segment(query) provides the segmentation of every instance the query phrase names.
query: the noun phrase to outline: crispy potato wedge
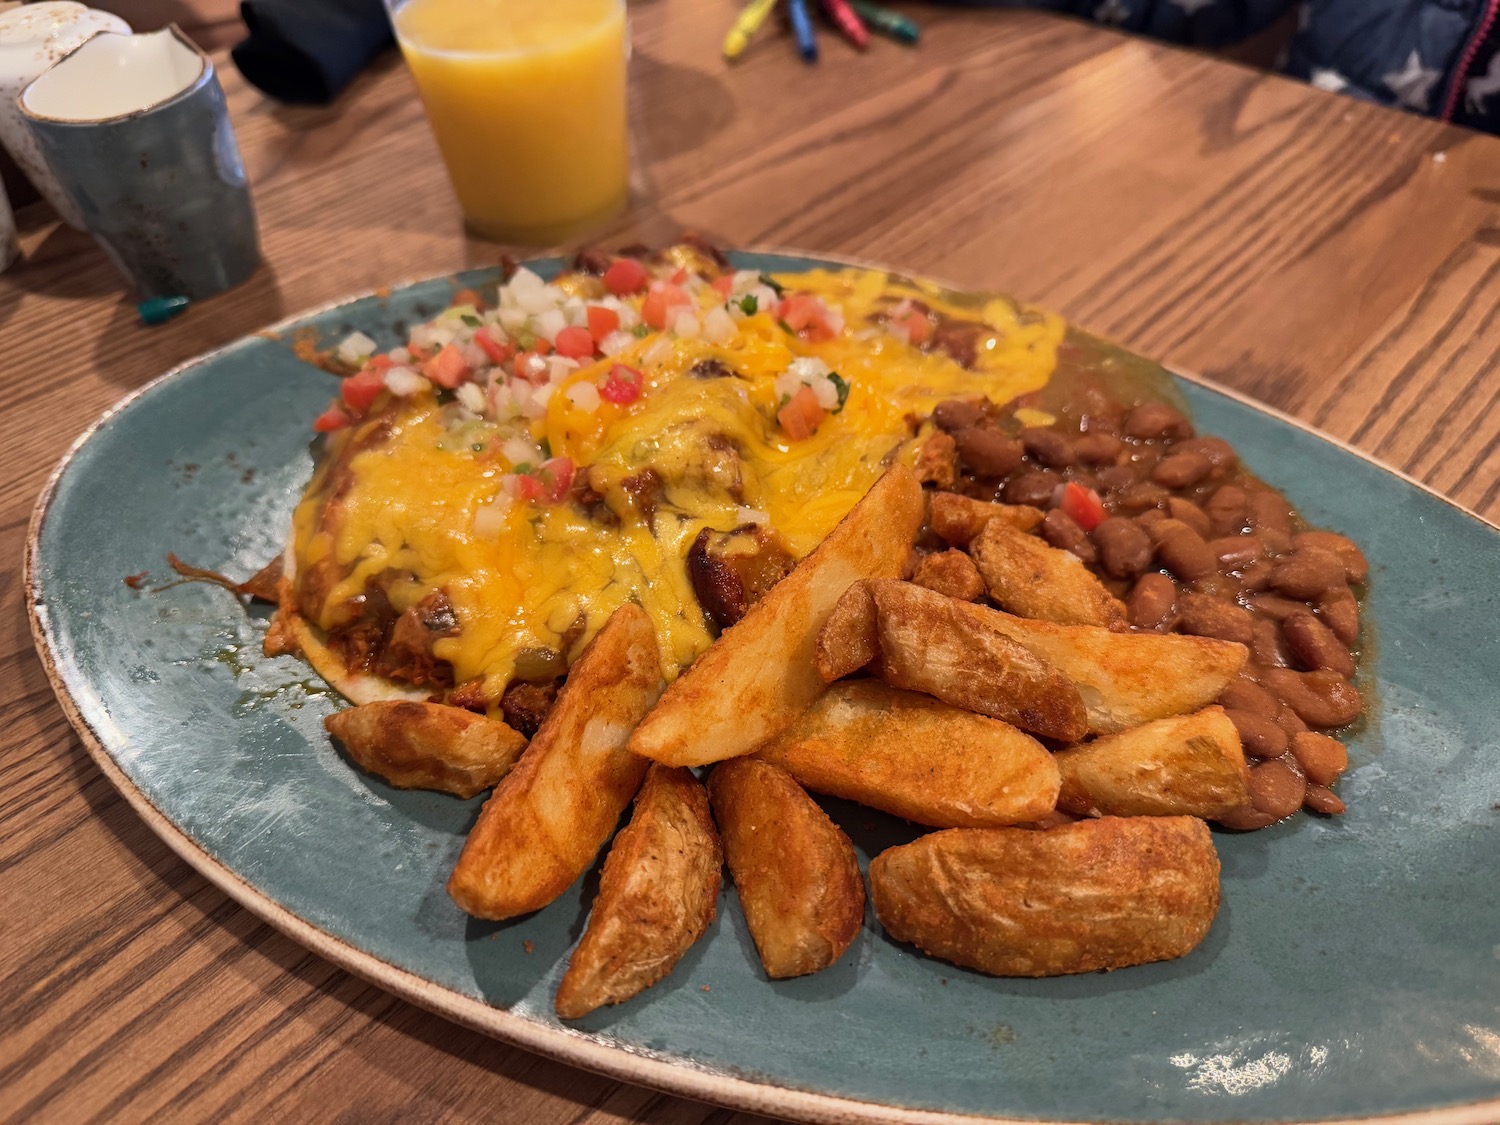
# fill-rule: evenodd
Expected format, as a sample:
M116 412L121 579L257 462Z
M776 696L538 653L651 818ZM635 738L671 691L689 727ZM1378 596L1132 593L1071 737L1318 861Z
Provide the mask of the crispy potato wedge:
M995 518L973 540L968 548L993 600L1005 609L1020 616L1071 625L1090 625L1119 630L1127 626L1125 606L1107 591L1100 580L1073 553L1058 549Z
M438 790L467 798L494 786L508 773L526 746L526 738L503 722L444 704L412 701L383 701L355 705L325 717L324 725L358 764L398 787Z
M1214 706L1189 715L1161 719L1063 751L1055 755L1062 781L1058 806L1069 813L1094 816L1193 816L1212 819L1249 803L1249 772L1236 728L1220 706Z
M965 547L994 519L1000 519L1017 530L1027 532L1039 525L1045 514L1035 507L987 502L950 492L937 492L931 495L929 525L938 535L955 547Z
M644 609L628 603L615 612L574 665L553 706L519 762L486 802L451 874L447 889L456 903L474 917L507 919L541 908L560 896L591 864L641 784L649 764L624 749L628 736L661 693L661 671L654 630Z
M956 603L979 622L1021 644L1076 684L1087 711L1088 732L1111 735L1153 720L1196 711L1213 703L1245 664L1249 651L1239 643L1179 634L1119 633L1091 626L1067 626L1027 619L975 605Z
M862 577L899 575L924 514L925 497L910 470L898 465L887 471L817 548L717 640L670 688L629 739L631 752L668 765L697 766L745 754L785 728L821 693L825 684L816 667L816 638L848 586Z
M891 938L913 944L930 955L992 975L1038 977L1112 969L1182 956L1197 946L1209 930L1220 904L1219 861L1206 823L1191 817L1102 818L1038 831L1019 828L946 830L882 852L870 864L871 892L877 915Z
M830 966L845 952L862 926L866 890L852 845L842 831L784 770L765 761L741 757L718 764L709 776L708 789L723 841L726 858L749 929L768 975L775 979L807 975Z
M868 584L876 606L882 677L893 686L924 692L960 708L999 719L1027 730L1065 741L1077 741L1088 731L1084 705L1077 688L1056 668L988 623L984 615L998 612L965 603L912 584L879 579Z
M1054 811L1060 780L1052 755L1040 743L1010 725L869 679L833 685L792 726L760 749L754 756L784 768L798 783L814 791L850 799L918 823L939 827L993 827L1035 821Z
M823 680L830 683L866 666L879 655L875 605L867 579L853 582L839 599L817 638L815 654L816 665Z
M973 601L986 593L986 584L976 565L969 555L956 548L924 555L914 568L911 579L915 584L964 601Z
M664 978L713 921L722 879L723 849L711 816L706 790L689 770L652 765L637 797L629 825L616 836L605 863L585 932L572 954L555 999L555 1010L562 1019L578 1019L603 1005L624 1002Z

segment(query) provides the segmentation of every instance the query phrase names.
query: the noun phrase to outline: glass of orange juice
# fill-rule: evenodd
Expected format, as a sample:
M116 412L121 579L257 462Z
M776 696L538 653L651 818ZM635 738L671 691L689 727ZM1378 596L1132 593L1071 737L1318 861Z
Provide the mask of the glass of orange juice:
M628 139L626 94L627 24L624 0L386 0L399 44L413 75L468 225L479 234L504 241L541 245L563 241L623 208L628 190Z

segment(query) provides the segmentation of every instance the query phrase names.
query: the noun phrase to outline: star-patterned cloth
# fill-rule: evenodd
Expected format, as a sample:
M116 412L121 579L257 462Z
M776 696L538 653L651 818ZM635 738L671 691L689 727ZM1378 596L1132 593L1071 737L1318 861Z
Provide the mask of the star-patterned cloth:
M1500 0L957 0L961 2L1038 7L1093 19L1099 23L1175 42L1210 46L1225 45L1259 32L1290 12L1296 12L1296 34L1277 66L1320 89L1450 120L1500 134Z

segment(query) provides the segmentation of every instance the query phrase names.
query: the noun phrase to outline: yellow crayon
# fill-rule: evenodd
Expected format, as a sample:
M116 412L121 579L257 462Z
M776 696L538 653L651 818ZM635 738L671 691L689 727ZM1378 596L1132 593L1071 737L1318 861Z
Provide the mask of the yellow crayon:
M778 0L751 0L738 17L726 37L723 48L723 53L727 59L735 59L744 51L750 39L765 20L775 6Z

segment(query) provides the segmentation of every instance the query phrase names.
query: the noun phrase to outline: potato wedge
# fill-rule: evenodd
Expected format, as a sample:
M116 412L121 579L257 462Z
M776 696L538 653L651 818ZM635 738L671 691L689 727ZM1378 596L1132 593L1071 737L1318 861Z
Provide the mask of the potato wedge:
M1060 550L1027 533L1017 530L1002 519L991 520L968 547L992 599L1005 609L1022 617L1072 625L1092 625L1121 631L1128 624L1124 605L1107 591L1100 580L1071 552Z
M1026 619L976 605L955 603L987 628L1009 637L1055 668L1076 685L1087 711L1088 732L1111 735L1153 720L1200 710L1215 701L1245 664L1249 651L1239 643L1179 634L1119 633L1091 626L1068 626Z
M577 1019L602 1006L627 1000L664 978L714 919L722 879L723 849L711 816L706 790L689 770L652 765L636 799L630 824L617 835L607 857L585 932L573 952L555 998L555 1009L562 1019Z
M842 831L785 771L762 760L741 757L718 764L709 776L708 790L723 839L725 855L749 929L768 975L775 980L814 973L836 962L852 942L862 925L866 891L851 842Z
M937 492L932 495L930 503L929 524L938 535L955 547L966 547L992 519L1000 519L1019 531L1026 532L1039 525L1044 517L1044 512L1034 507L987 502L950 492Z
M1038 977L1112 969L1182 956L1197 946L1209 930L1220 904L1219 861L1206 823L1191 817L1102 818L1043 830L1015 828L946 830L882 852L870 864L871 894L879 920L893 939L911 943L930 955L992 975Z
M519 762L486 802L448 881L449 896L468 913L481 918L506 919L538 909L556 899L589 867L642 783L648 764L624 749L628 736L661 692L661 671L655 635L649 618L640 607L628 603L615 612L574 665L553 706Z
M1077 689L1059 670L988 623L984 615L997 613L908 583L879 579L868 584L876 606L882 677L893 686L924 692L961 708L1008 722L1023 729L1065 741L1077 741L1087 732L1085 707Z
M1186 815L1212 819L1249 803L1249 772L1236 728L1220 706L1214 706L1189 715L1161 719L1063 751L1055 755L1062 781L1058 806L1068 812L1082 815L1147 816Z
M326 717L323 724L358 764L398 787L438 790L467 798L494 786L508 773L526 746L526 738L503 722L444 704L412 701L380 701L345 708Z
M867 579L852 583L839 600L817 637L815 656L818 671L825 682L833 682L869 664L879 653L875 606Z
M1052 755L1040 743L1010 725L869 679L835 684L789 728L760 749L754 757L782 767L800 784L814 791L850 799L918 823L944 828L1004 826L1038 820L1054 811L1060 780Z
M817 548L717 640L670 688L629 739L631 752L668 765L697 766L748 753L790 724L825 687L815 662L818 634L850 584L863 577L899 575L924 514L925 498L911 471L898 465L886 472Z

